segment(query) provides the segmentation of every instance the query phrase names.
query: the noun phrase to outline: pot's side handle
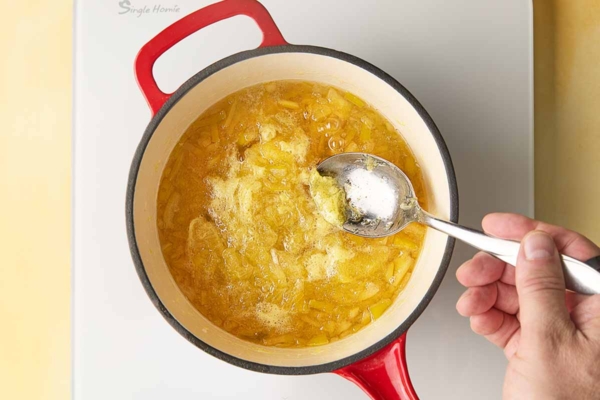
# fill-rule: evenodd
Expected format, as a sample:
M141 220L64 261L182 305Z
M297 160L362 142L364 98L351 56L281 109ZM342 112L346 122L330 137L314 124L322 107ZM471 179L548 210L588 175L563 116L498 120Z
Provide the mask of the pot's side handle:
M190 35L216 22L238 15L246 15L254 20L263 33L263 41L259 47L283 45L287 44L278 28L269 13L262 4L255 0L224 0L208 6L194 12L177 21L162 31L142 47L135 60L135 72L138 83L151 109L155 115L172 94L163 93L159 88L153 76L153 65L159 57L176 44Z
M418 397L411 383L406 362L406 354L405 350L406 336L406 332L402 336L378 352L368 357L341 369L334 371L337 374L351 381L356 384L362 389L374 400L418 400Z

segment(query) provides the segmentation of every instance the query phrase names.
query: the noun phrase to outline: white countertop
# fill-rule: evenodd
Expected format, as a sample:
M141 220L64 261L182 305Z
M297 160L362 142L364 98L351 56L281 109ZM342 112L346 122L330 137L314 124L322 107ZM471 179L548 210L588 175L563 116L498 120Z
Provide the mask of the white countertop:
M243 370L215 359L190 344L164 321L146 296L133 267L126 238L124 213L125 191L130 162L150 115L133 75L133 59L141 46L168 24L207 4L207 0L130 0L131 6L152 10L139 16L131 13L121 14L120 0L103 1L81 0L76 2L74 176L74 219L73 394L76 399L207 399L230 398L259 399L363 399L367 397L354 385L333 374L296 377L266 375ZM460 222L476 227L484 214L495 210L533 214L532 3L524 0L454 0L393 0L370 2L355 0L264 0L265 4L289 43L320 45L351 53L373 63L396 78L412 92L430 113L446 140L456 168L460 198ZM449 272L432 303L408 333L408 363L415 388L423 399L499 398L505 365L502 352L471 332L468 323L453 308L461 290L453 275L457 266L475 252L458 243ZM261 33L247 17L236 17L193 35L159 60L154 71L162 88L170 91L207 65L234 52L258 46ZM155 4L179 12L152 12Z

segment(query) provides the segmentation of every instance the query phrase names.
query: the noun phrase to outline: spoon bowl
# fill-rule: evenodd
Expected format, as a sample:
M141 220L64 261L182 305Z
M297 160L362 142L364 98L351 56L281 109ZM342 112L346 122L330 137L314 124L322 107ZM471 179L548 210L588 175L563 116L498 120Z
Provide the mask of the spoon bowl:
M323 176L329 176L335 179L339 187L344 189L348 206L346 210L346 220L342 227L348 232L365 237L379 238L395 234L417 218L420 210L418 205L413 187L409 179L399 167L384 159L376 156L363 153L343 153L330 157L319 164L317 171Z

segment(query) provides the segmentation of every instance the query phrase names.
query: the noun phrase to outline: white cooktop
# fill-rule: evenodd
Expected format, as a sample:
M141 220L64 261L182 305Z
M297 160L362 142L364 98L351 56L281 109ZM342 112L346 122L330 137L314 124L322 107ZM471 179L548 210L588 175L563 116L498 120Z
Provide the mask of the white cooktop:
M143 290L130 258L125 227L125 189L132 156L151 115L134 79L133 62L137 51L155 34L174 21L213 0L77 0L76 4L75 51L73 338L73 394L75 399L288 399L363 399L367 397L353 384L333 374L300 377L265 375L240 369L213 358L186 341L162 319ZM380 67L405 85L429 111L447 142L456 168L460 197L460 222L476 227L484 214L495 210L533 213L532 2L525 0L377 0L263 0L289 43L319 45L354 54ZM457 266L475 252L458 244L448 274L432 303L408 333L408 363L415 388L422 399L499 399L505 364L502 352L470 332L468 320L459 317L453 308L461 290L453 275ZM210 27L182 42L158 61L155 70L160 87L170 92L203 67L232 53L257 46L262 36L249 18L237 17Z

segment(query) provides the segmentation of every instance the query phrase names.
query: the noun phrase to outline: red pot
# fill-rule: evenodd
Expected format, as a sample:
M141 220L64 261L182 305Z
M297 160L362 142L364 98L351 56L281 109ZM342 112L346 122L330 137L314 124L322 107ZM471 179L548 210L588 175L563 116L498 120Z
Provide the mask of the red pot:
M441 283L450 260L454 241L440 233L428 229L422 251L408 285L382 317L355 334L324 346L302 349L286 349L260 346L237 338L212 324L189 303L176 285L160 252L156 222L156 200L161 175L170 153L188 126L210 106L226 96L245 87L268 81L287 79L314 81L338 87L356 94L381 112L402 134L420 163L425 179L429 208L434 214L456 222L458 211L456 180L449 153L442 137L429 115L408 90L384 72L357 57L326 48L288 44L264 7L255 0L226 0L196 11L169 26L146 44L139 53L135 63L135 72L140 87L154 115L143 136L132 163L127 192L127 227L132 256L139 276L151 300L166 320L189 341L213 356L238 366L260 372L279 374L307 374L334 372L356 383L374 399L418 399L409 379L405 354L406 332L428 304ZM245 15L254 19L264 36L260 48L239 53L219 61L199 72L172 94L163 93L158 87L152 73L154 62L166 51L184 38L213 23L237 15Z

